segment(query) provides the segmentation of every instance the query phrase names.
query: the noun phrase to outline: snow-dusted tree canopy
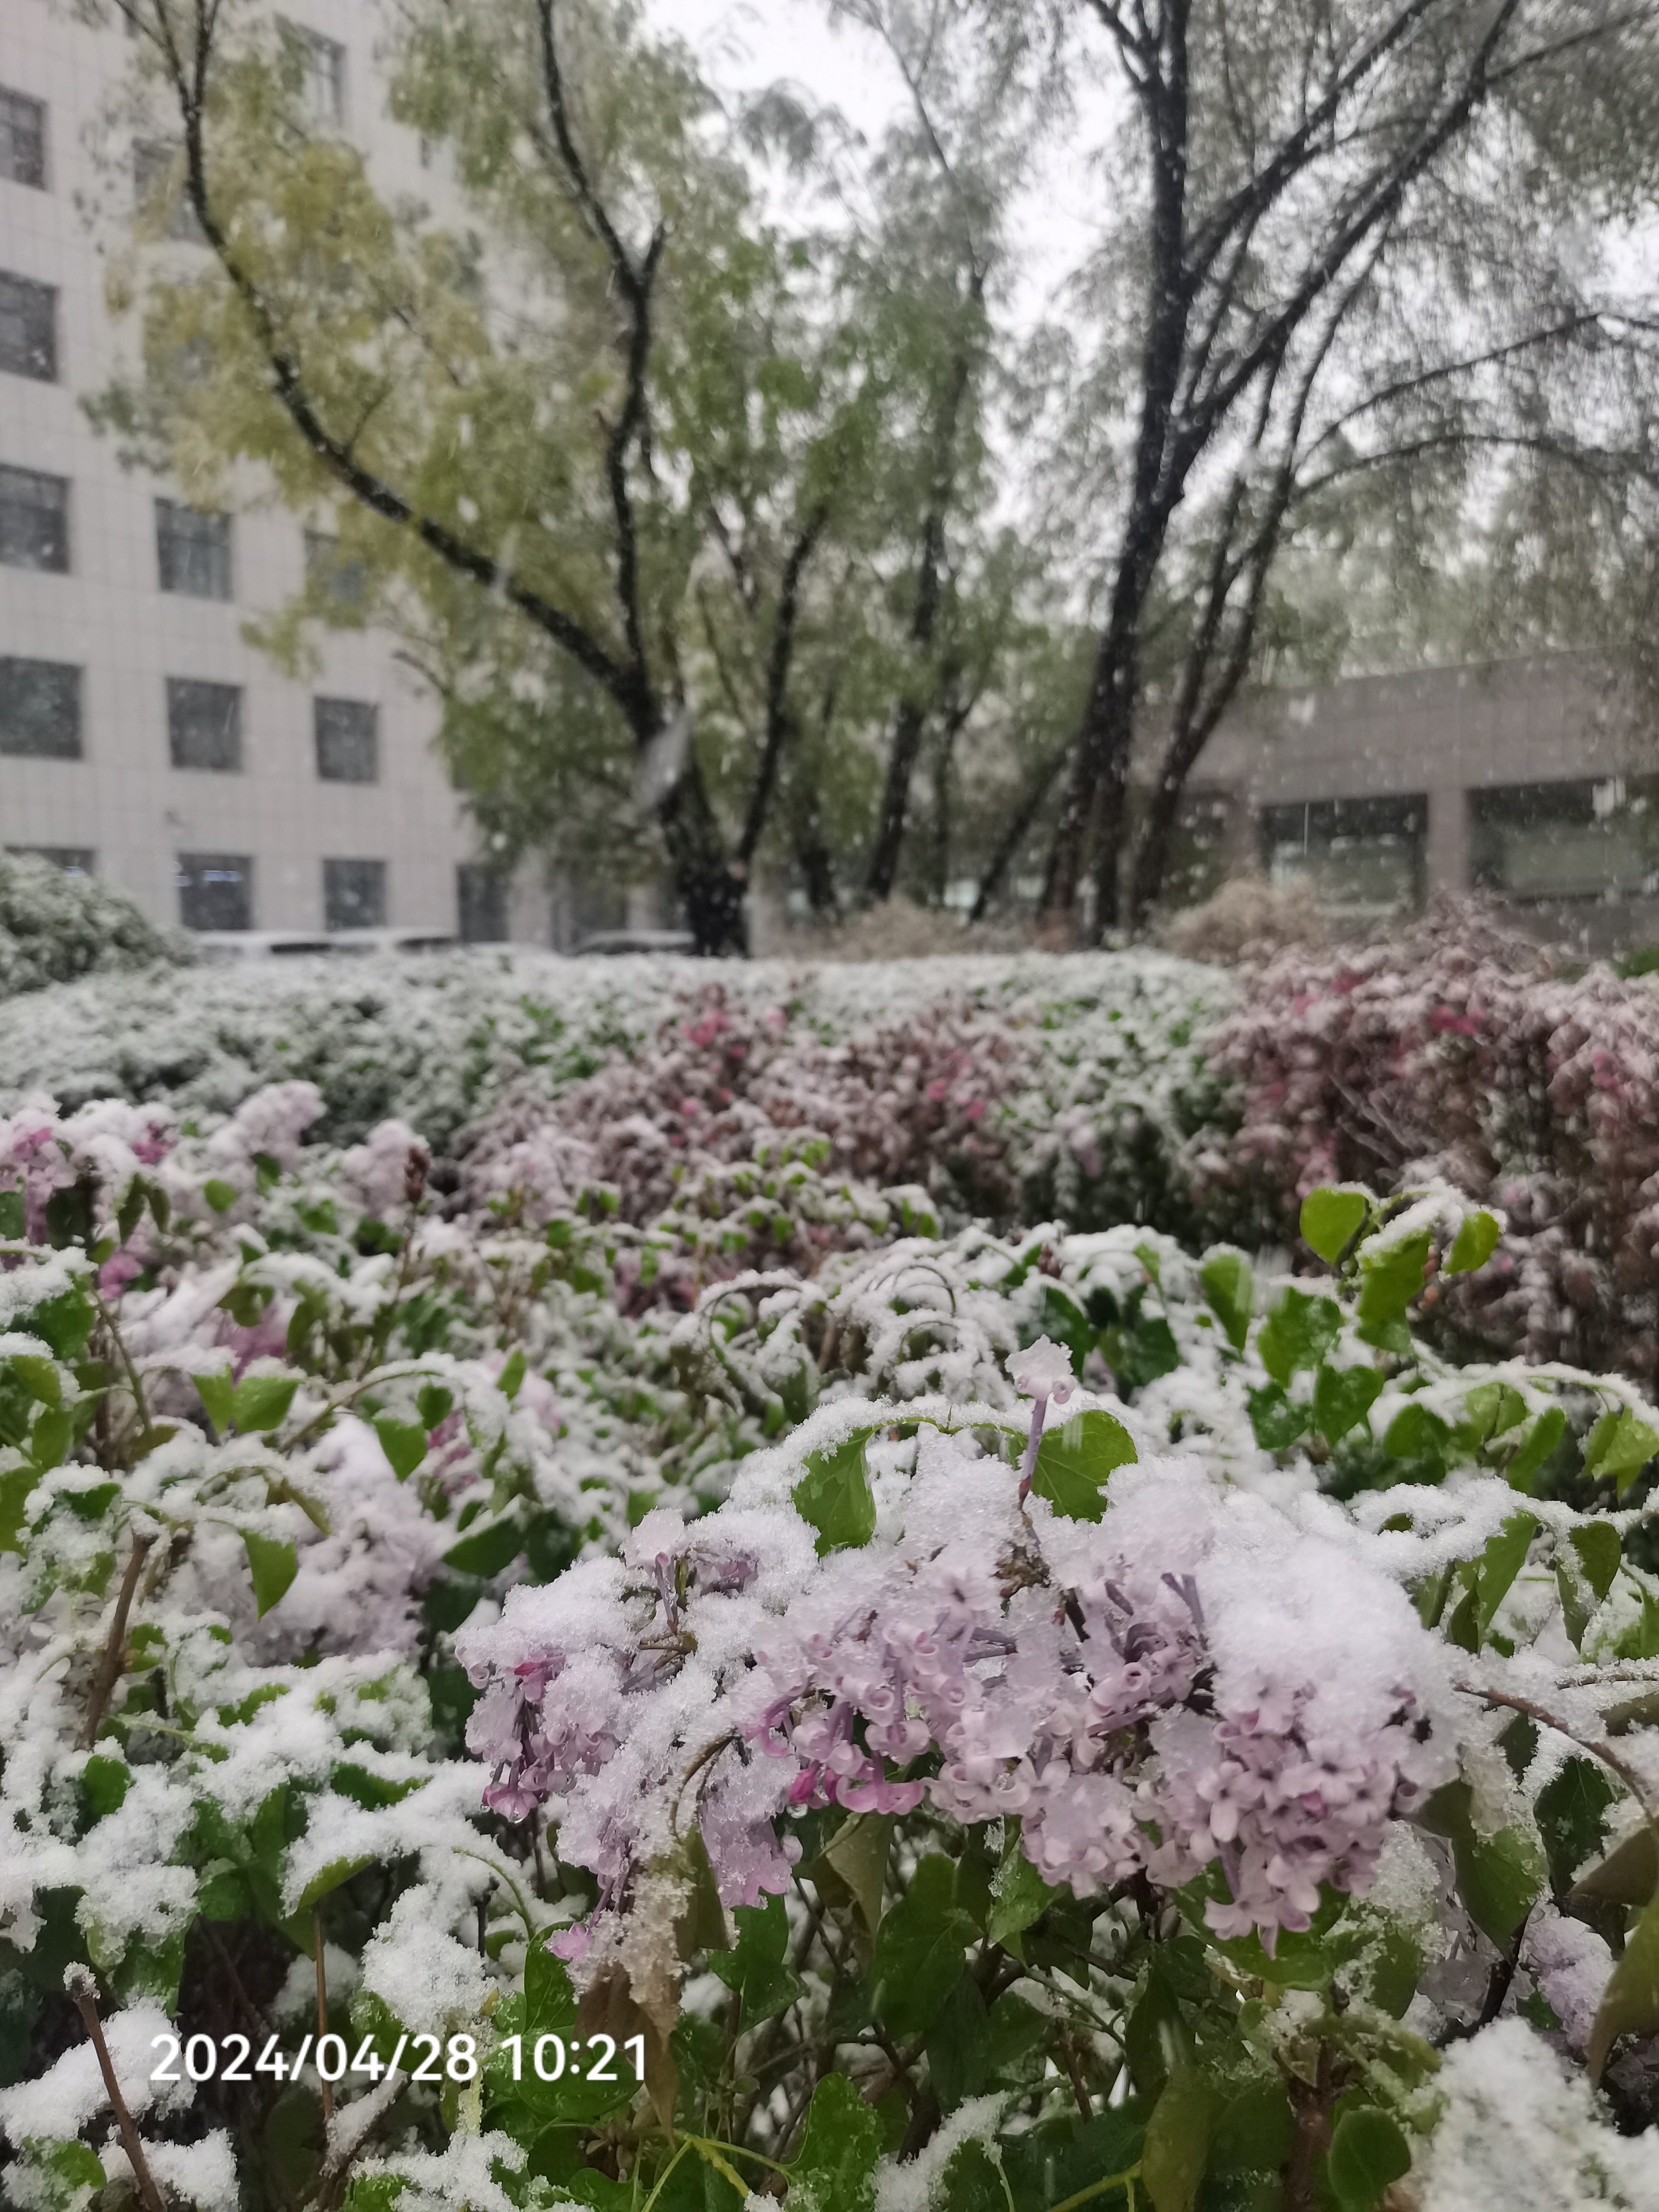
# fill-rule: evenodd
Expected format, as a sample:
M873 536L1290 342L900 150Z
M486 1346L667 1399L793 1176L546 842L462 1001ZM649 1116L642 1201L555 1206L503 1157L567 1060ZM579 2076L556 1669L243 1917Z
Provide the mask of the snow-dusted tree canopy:
M0 1151L0 2091L5 2191L23 2209L514 2212L568 2203L605 2212L992 2212L1114 2208L1659 2205L1659 1419L1650 1389L1659 992L1440 933L1372 962L1287 953L1242 979L1151 956L787 971L480 958L430 969L92 980L11 1006Z

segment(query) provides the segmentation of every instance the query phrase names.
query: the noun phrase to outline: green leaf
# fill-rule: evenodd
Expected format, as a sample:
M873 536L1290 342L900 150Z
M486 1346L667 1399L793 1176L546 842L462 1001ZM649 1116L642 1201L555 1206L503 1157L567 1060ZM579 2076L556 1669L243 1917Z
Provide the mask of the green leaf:
M866 1960L873 1954L873 1945L883 1916L885 1883L894 1821L892 1814L867 1813L852 1815L830 1840L809 1870L811 1880L830 1903L849 1903L854 1911L854 1936Z
M453 1391L444 1385L430 1382L422 1386L417 1393L417 1411L420 1422L428 1433L441 1425L453 1409L454 1399Z
M1477 1565L1477 1619L1480 1640L1485 1641L1498 1610L1521 1570L1540 1525L1532 1515L1522 1511L1511 1516L1486 1545Z
M1597 2083L1615 2042L1625 2034L1644 2036L1659 2031L1659 1896L1650 1900L1626 1940L1624 1948L1604 1991L1587 2047L1587 2064L1591 2081Z
M1524 1493L1529 1492L1536 1474L1559 1446L1567 1430L1567 1417L1562 1407L1552 1406L1540 1413L1504 1469L1505 1477L1512 1487Z
M1383 1437L1383 1450L1391 1458L1417 1462L1437 1476L1443 1475L1454 1458L1454 1441L1451 1425L1425 1406L1414 1400L1407 1402L1390 1422Z
M297 1574L297 1549L292 1541L274 1540L249 1529L241 1531L247 1558L258 1613L261 1619L280 1601Z
M1183 2063L1172 2068L1148 2122L1141 2160L1142 2181L1155 2212L1193 2212L1207 2161L1218 2100L1195 2066Z
M233 1425L234 1386L230 1370L214 1375L196 1374L192 1378L198 1395L216 1432L222 1437L228 1433Z
M1500 1221L1492 1212L1483 1210L1466 1215L1442 1266L1445 1274L1455 1274L1478 1270L1489 1260L1503 1234Z
M1061 1517L1098 1522L1104 1514L1108 1481L1115 1468L1136 1462L1138 1454L1129 1433L1115 1417L1099 1409L1076 1413L1061 1428L1046 1430L1040 1443L1032 1477L1032 1491L1047 1500Z
M1286 1388L1297 1369L1316 1369L1339 1337L1342 1322L1341 1310L1334 1300L1287 1288L1276 1302L1257 1338L1257 1352L1270 1376Z
M921 1858L906 1893L886 1912L877 1937L871 2007L891 2034L906 2038L927 2032L943 2008L965 1966L966 1947L979 1933L973 1920L956 1902L956 1869L951 1859L934 1852Z
M1103 1333L1101 1351L1121 1389L1136 1390L1177 1370L1182 1363L1180 1350L1168 1320L1161 1316L1139 1319L1132 1328L1109 1328Z
M521 1346L514 1350L504 1364L497 1381L497 1386L509 1402L514 1401L524 1378L526 1366L526 1355ZM428 1425L436 1425L435 1421Z
M805 1474L792 1492L793 1504L803 1519L817 1532L816 1548L820 1558L842 1548L859 1548L869 1543L875 1532L876 1511L866 1462L866 1432L852 1436L832 1450L808 1455Z
M1230 1248L1219 1248L1208 1255L1200 1272L1200 1287L1234 1349L1243 1350L1254 1308L1254 1280L1250 1261L1241 1251Z
M799 2151L791 2164L788 2197L791 2212L873 2212L876 2168L883 2148L881 2124L877 2115L845 2074L830 2073L820 2081L813 2093Z
M1377 1330L1399 1319L1424 1288L1425 1271L1431 1249L1431 1233L1425 1230L1377 1247L1369 1244L1360 1253L1361 1286L1356 1310L1362 1330Z
M1334 2130L1327 2166L1327 2179L1342 2212L1375 2212L1389 2186L1408 2173L1412 2156L1407 2139L1395 2122L1378 2107L1361 2105L1349 2106L1340 2113Z
M9 1188L0 1192L0 1239L13 1242L23 1242L27 1235L24 1195L19 1188Z
M1552 1885L1559 1893L1569 1890L1579 1871L1601 1844L1606 1812L1619 1795L1618 1790L1604 1769L1595 1760L1577 1755L1569 1759L1540 1792L1534 1809L1548 1859Z
M471 1531L444 1554L445 1563L458 1572L488 1578L503 1571L523 1547L524 1533L519 1520L510 1514L486 1526Z
M220 1178L210 1178L203 1185L203 1194L213 1212L223 1214L236 1204L239 1194L234 1185Z
M0 1474L0 1552L21 1553L22 1533L27 1522L27 1503L30 1494L40 1480L42 1470L33 1466Z
M1622 1540L1619 1530L1604 1521L1595 1521L1571 1531L1569 1541L1599 1602L1606 1599L1619 1570L1622 1554Z
M1353 1188L1328 1187L1315 1190L1304 1200L1300 1214L1300 1232L1305 1243L1329 1265L1334 1267L1370 1214L1371 1203L1369 1194Z
M1583 1875L1573 1887L1573 1899L1598 1899L1628 1907L1642 1907L1659 1895L1659 1838L1651 1826L1644 1824L1625 1837L1601 1863Z
M1530 1910L1545 1881L1547 1868L1538 1840L1514 1825L1489 1838L1479 1835L1473 1821L1473 1792L1469 1784L1462 1778L1438 1790L1425 1804L1420 1815L1423 1825L1452 1842L1460 1897L1478 1928L1499 1948L1507 1943Z
M1376 1368L1362 1365L1340 1369L1322 1364L1316 1373L1313 1397L1313 1426L1333 1445L1365 1418L1383 1387L1384 1378Z
M387 1459L399 1480L405 1480L421 1464L428 1451L428 1431L422 1424L404 1422L386 1413L374 1419L374 1426Z
M28 1334L42 1339L58 1358L70 1364L83 1356L95 1319L94 1310L87 1294L76 1287L27 1309L26 1324Z
M805 1992L805 1985L799 1974L787 1963L789 1926L781 1895L771 1895L763 1905L735 1907L732 1917L738 1936L731 1950L708 1954L708 1968L740 1996L744 2025L751 2027L781 2012Z
M131 1771L123 1759L100 1753L89 1757L81 1775L81 1792L86 1809L94 1821L120 1809L131 1783Z
M1627 1407L1617 1413L1604 1413L1592 1429L1584 1450L1584 1473L1611 1476L1621 1498L1650 1460L1659 1454L1659 1432Z
M292 1918L308 1911L309 1908L374 1862L374 1854L357 1854L340 1857L329 1862L314 1874L301 1891Z
M9 1364L12 1370L33 1398L55 1409L61 1405L62 1389L58 1370L54 1361L38 1355L21 1354L13 1356Z
M91 1247L94 1229L92 1207L92 1190L85 1182L81 1181L52 1193L46 1203L45 1216L49 1240L53 1248L60 1249L76 1244Z
M288 1413L301 1378L295 1376L247 1376L236 1384L232 1397L232 1419L236 1429L245 1434L271 1431L278 1427Z
M123 1247L130 1242L145 1211L146 1187L143 1177L134 1176L117 1207L116 1224L118 1243Z
M991 1942L1013 1948L1013 1954L1018 1958L1018 1940L1042 1914L1059 1893L1048 1884L1030 1862L1021 1847L1017 1818L1005 1823L1010 1831L992 1887L992 1903L986 1931Z
M1506 1382L1489 1382L1470 1390L1464 1402L1464 1414L1458 1431L1472 1449L1480 1449L1516 1427L1526 1417L1527 1405L1521 1394Z
M1254 1436L1260 1449L1272 1452L1287 1451L1307 1431L1311 1409L1304 1406L1292 1404L1281 1384L1272 1382L1248 1392L1247 1401Z

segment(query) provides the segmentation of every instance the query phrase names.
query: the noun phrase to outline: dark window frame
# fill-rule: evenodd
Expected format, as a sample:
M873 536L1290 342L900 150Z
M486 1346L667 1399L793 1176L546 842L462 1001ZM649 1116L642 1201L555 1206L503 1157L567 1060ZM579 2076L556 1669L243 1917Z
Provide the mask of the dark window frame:
M501 872L488 860L473 860L457 863L457 933L465 943L502 943L507 941L507 879Z
M385 859L330 856L323 859L324 927L331 933L362 928L380 928L386 926L388 868Z
M376 702L337 696L319 696L313 698L313 744L317 777L323 781L363 786L377 784L380 779L379 706ZM354 717L367 717L366 726L349 726Z
M170 766L176 770L196 773L240 774L244 766L243 687L211 679L172 677L165 678ZM216 713L223 718L216 727Z
M41 573L64 574L70 574L71 558L70 507L70 479L66 478L0 462L0 564ZM31 548L29 515L46 518L33 526L34 545Z
M79 665L43 660L26 656L0 656L0 757L39 760L78 761L84 758L83 670ZM69 718L71 726L67 742L31 743L26 724L32 706L27 701L21 709L15 703L12 687L33 683L40 688L49 671L51 680L43 688L58 690L59 703L67 699L71 702ZM19 671L33 671L33 678L18 676Z
M254 862L252 855L190 853L175 855L175 879L179 890L181 926L193 931L246 931L254 927Z
M0 372L46 383L58 382L58 289L11 270L0 270L0 333L6 330L9 318L16 318L21 336L15 354L0 348ZM32 308L37 319L32 335L28 324Z
M0 180L44 191L47 189L47 106L45 100L14 87L0 85ZM17 111L33 110L33 124L31 131L25 121L21 135ZM20 134L24 146L32 148L33 160L19 159Z
M234 568L230 515L204 513L180 501L158 496L155 501L158 585L161 592L228 605L234 599ZM206 580L213 587L202 589L188 579L192 575Z

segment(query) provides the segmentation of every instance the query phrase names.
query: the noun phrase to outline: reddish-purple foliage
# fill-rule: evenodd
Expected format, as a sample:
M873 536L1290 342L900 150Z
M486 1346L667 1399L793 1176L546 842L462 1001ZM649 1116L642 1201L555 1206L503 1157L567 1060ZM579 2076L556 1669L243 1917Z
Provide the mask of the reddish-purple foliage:
M1535 947L1465 913L1439 912L1398 942L1344 953L1284 952L1259 973L1244 1008L1222 1025L1212 1042L1218 1065L1243 1085L1243 1118L1232 1134L1209 1133L1196 1164L1211 1198L1249 1192L1289 1231L1302 1196L1321 1184L1352 1179L1400 1188L1433 1171L1504 1212L1509 1230L1492 1265L1446 1294L1455 1324L1495 1349L1652 1376L1659 1358L1659 991L1646 980L1624 981L1605 964L1568 975Z

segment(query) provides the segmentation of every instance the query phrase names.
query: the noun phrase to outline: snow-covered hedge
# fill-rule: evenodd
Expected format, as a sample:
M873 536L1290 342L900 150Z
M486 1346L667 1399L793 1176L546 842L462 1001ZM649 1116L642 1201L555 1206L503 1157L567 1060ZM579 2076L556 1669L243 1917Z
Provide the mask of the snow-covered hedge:
M43 857L0 853L0 1000L93 975L122 974L124 985L129 971L183 964L191 958L187 942L175 933L155 928L129 900L106 889L90 876L69 873Z
M603 2212L854 2212L1258 2205L1654 2204L1659 2057L1659 1415L1630 1381L1515 1358L1458 1364L1422 1318L1491 1270L1505 1224L1441 1180L1383 1199L1350 1184L1308 1191L1297 1221L1317 1278L1141 1225L1043 1226L1031 1197L1109 1191L1121 1148L1194 1111L1203 1069L1170 1000L1202 999L1188 970L1160 965L1127 1022L1091 969L1002 969L943 1005L936 975L885 971L879 1010L823 980L785 1000L766 975L659 1023L653 978L574 969L551 1047L567 1114L547 1117L526 1079L522 971L476 963L422 1017L416 985L362 973L361 1026L398 1039L398 1081L450 1101L444 1168L406 1119L365 1130L300 1073L206 1115L212 1085L267 1067L280 1030L244 983L205 991L191 1128L161 1103L19 1107L0 1130L0 2115L18 2206L491 2212L577 2203ZM441 1030L472 1070L416 1065Z

